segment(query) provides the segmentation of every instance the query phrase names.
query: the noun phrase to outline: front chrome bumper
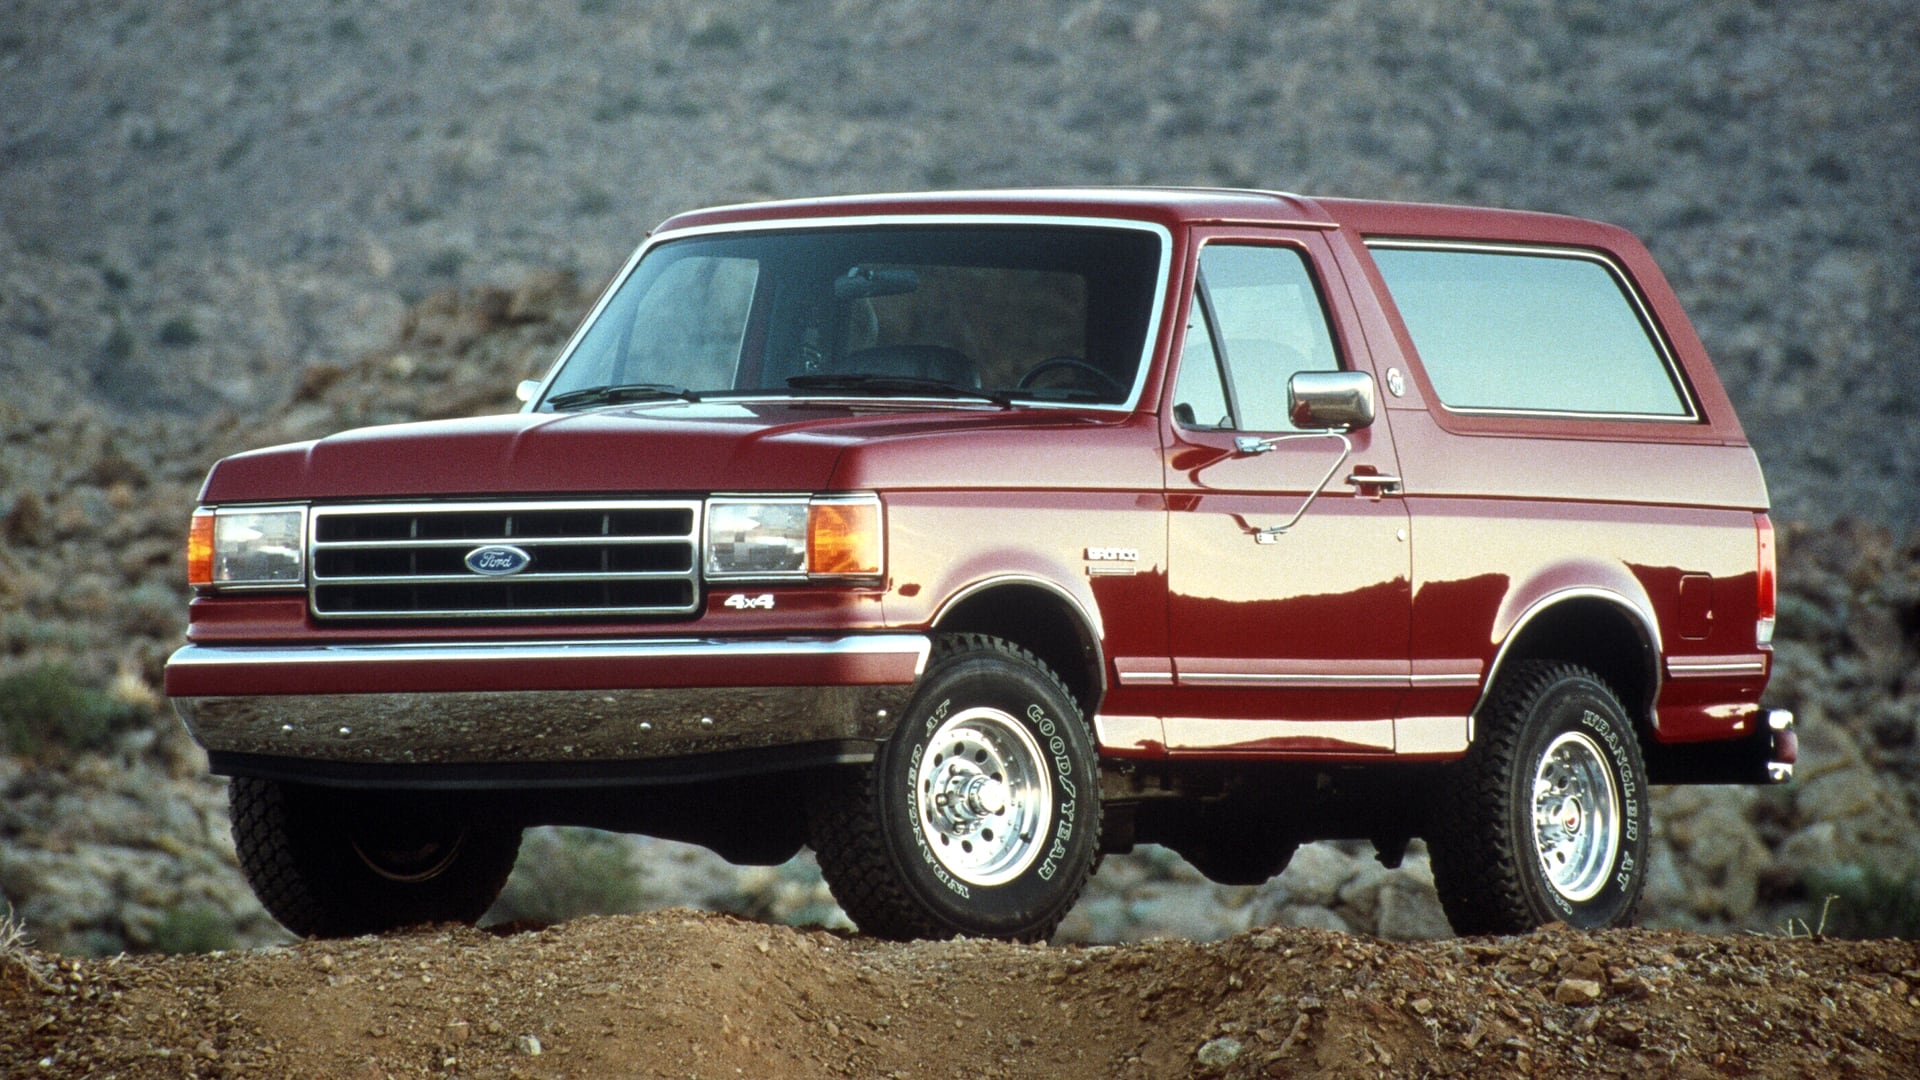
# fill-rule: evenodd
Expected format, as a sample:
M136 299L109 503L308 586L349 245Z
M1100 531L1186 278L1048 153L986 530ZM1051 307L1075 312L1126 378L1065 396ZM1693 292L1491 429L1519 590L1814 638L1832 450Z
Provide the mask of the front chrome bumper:
M190 734L208 753L375 765L623 762L837 740L884 738L905 706L926 663L931 643L924 635L867 635L832 638L623 640L316 646L185 646L168 661L165 686Z

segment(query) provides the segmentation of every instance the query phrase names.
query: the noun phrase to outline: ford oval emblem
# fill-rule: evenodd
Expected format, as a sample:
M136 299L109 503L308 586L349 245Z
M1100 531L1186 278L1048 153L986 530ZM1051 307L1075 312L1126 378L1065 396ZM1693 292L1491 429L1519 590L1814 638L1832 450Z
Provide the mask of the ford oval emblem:
M502 576L515 574L525 569L532 561L532 556L523 549L512 545L496 544L479 547L467 553L464 562L468 569L477 574L489 576Z

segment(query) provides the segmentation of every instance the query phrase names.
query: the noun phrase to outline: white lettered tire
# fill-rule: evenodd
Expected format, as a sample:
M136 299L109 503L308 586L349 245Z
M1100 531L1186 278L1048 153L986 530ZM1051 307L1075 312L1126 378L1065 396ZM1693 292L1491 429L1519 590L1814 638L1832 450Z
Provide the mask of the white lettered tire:
M1505 677L1478 717L1479 734L1467 756L1451 765L1441 787L1429 846L1438 895L1457 934L1516 934L1554 921L1585 930L1630 925L1646 882L1648 863L1648 785L1635 729L1611 688L1593 672L1573 664L1529 660Z
M872 766L839 775L817 790L809 816L810 835L824 875L842 907L864 932L888 938L945 938L956 934L1022 941L1045 940L1077 899L1098 858L1101 816L1097 759L1080 708L1055 674L1031 654L998 638L955 634L939 640L915 698Z

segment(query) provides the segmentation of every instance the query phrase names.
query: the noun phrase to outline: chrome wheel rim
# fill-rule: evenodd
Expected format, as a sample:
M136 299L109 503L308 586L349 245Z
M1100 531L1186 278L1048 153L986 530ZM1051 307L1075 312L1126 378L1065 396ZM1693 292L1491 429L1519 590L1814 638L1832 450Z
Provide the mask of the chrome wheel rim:
M1533 781L1533 826L1537 859L1547 884L1564 899L1575 902L1589 900L1605 888L1619 847L1621 818L1611 769L1600 746L1584 733L1568 732L1555 739L1541 757Z
M914 769L916 826L922 841L942 867L956 879L973 887L1007 883L1029 867L1043 848L1051 818L1051 780L1039 744L1027 728L1005 711L974 707L945 720L929 740Z

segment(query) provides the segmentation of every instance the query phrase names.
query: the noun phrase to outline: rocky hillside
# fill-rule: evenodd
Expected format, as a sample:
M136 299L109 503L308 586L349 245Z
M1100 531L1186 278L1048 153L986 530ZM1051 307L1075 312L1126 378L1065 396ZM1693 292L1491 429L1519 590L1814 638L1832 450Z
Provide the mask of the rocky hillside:
M1807 721L1801 782L1782 790L1699 789L1664 793L1646 918L1657 926L1770 929L1827 915L1834 930L1880 934L1920 926L1920 535L1920 445L1909 435L1920 397L1903 377L1917 353L1919 26L1902 4L1593 3L1053 2L1024 5L583 0L531 9L502 0L435 6L239 2L12 6L0 23L0 345L0 824L0 890L46 947L65 951L190 950L275 939L233 868L221 792L157 699L158 674L184 623L180 538L198 479L220 453L368 423L506 409L512 383L543 368L597 287L650 224L675 209L719 201L858 190L1034 183L1209 183L1544 208L1612 219L1646 236L1695 316L1770 472L1786 554L1778 695ZM1418 938L1442 927L1420 852L1390 873L1359 852L1318 844L1261 889L1212 887L1163 850L1109 861L1063 932L1075 941L1122 941L1163 932L1209 939L1273 921ZM803 922L838 918L809 864L738 872L692 848L542 830L495 916L539 919L685 903Z
M319 0L120 4L15 0L0 21L0 368L12 401L32 400L63 420L77 407L207 416L223 408L256 413L285 400L311 363L337 363L388 343L408 306L447 284L502 283L550 266L602 281L649 226L673 210L717 202L850 191L1052 183L1203 183L1538 208L1611 219L1644 235L1689 305L1765 460L1784 517L1820 523L1848 513L1908 528L1920 520L1920 447L1907 434L1920 402L1907 372L1920 345L1920 184L1920 25L1905 0L1844 0L1816 5L1719 0L1438 2L1049 0L1028 4L940 5L898 0L571 0L530 8L516 0L340 6Z

